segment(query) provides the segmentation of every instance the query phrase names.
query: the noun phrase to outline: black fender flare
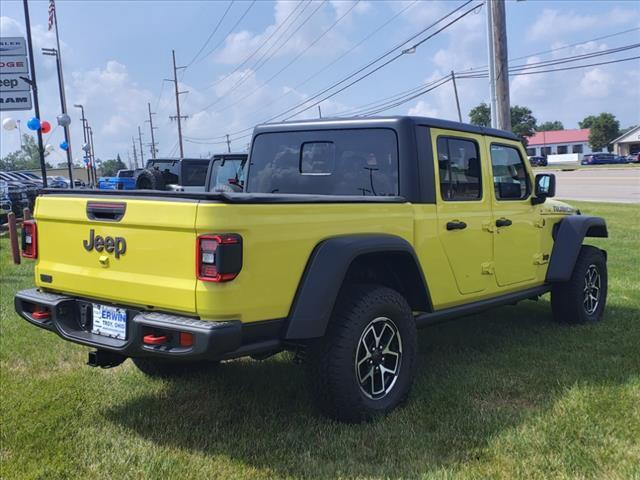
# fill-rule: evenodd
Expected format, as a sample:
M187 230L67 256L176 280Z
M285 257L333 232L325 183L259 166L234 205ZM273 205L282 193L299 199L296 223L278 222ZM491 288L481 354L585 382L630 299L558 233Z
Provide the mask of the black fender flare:
M551 283L568 281L571 276L582 244L585 237L597 237L604 238L608 237L608 232L605 220L600 217L573 215L562 219L559 223L555 231L554 242L549 265L546 276L546 281Z
M411 256L422 280L427 304L431 305L428 288L419 262L411 244L401 237L385 234L355 234L329 238L319 243L312 252L300 281L287 321L284 340L301 340L322 337L328 324L338 295L349 268L354 260L363 255L381 253L404 253Z

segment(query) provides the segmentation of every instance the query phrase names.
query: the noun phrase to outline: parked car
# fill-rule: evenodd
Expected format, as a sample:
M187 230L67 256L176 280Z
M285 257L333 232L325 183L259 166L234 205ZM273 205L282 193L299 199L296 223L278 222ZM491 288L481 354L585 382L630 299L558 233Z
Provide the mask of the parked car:
M617 155L610 153L592 153L594 154L585 155L580 163L583 165L596 165L611 164L615 164L619 162Z
M627 155L626 159L628 163L640 163L640 153L634 153Z
M27 194L27 190L25 186L19 182L13 181L5 181L7 185L8 194L11 204L11 208L16 217L22 217L24 208L30 207L29 197Z
M15 182L21 184L24 188L29 201L28 207L33 210L36 198L42 189L42 183L22 175L18 172L0 172L0 179L7 181Z
M531 166L547 166L547 161L546 157L542 156L530 156L529 159Z
M136 189L136 176L144 169L120 169L114 177L100 177L98 180L98 189L115 190L131 190Z
M37 260L33 280L36 287L17 292L14 305L19 315L33 326L50 331L65 340L91 347L87 364L94 367L113 368L129 358L142 373L154 377L180 376L224 360L246 356L262 360L286 349L304 361L312 398L324 413L343 422L362 422L390 412L407 400L419 368L427 369L418 352L417 328L551 293L550 310L557 323L593 323L602 319L607 297L607 254L601 248L583 244L587 237L608 237L605 219L582 214L571 205L554 200L555 175L532 172L521 139L513 133L431 118L389 117L302 121L256 126L247 169L217 169L215 184L244 177L244 191L175 192L94 190L90 192L48 191L40 200L38 216L23 225L23 256ZM514 322L522 314L510 309Z
M221 178L221 183L217 186L222 189L224 184L225 191L241 191L240 178L242 174L238 172L238 166L242 171L248 155L244 153L215 154L211 159L152 159L148 161L145 169L139 173L136 179L136 188L143 189L198 192L206 191L207 181L210 177L210 165L215 165L213 176L217 181L219 168L221 175L231 175L227 178ZM228 180L238 178L237 183Z
M64 189L69 188L70 184L68 180L63 178L64 177L51 176L47 176L47 180L48 188Z
M9 190L7 182L3 180L0 180L0 223L2 224L6 223L8 213L12 211L12 203L9 197Z

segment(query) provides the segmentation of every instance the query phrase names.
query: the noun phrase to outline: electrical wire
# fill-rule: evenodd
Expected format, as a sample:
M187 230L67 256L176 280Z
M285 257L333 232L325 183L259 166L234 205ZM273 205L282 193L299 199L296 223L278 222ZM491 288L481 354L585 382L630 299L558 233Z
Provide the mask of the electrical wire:
M198 51L191 60L186 66L188 69L194 62L206 47L217 32L220 26L226 17L231 8L235 1L236 0L231 0L228 5L223 14L206 40Z
M229 104L217 110L218 113L223 112L247 99L260 91L279 75L287 69L303 56L306 52L312 48L327 34L332 30L356 7L360 0L357 0L344 14L337 19L305 48L294 57L285 65L265 81L261 85L244 96Z
M224 99L227 95L236 90L269 60L279 51L276 50L259 64L258 63L254 64L255 68L248 69L242 77L228 90L211 103L204 107L202 111L207 111ZM279 48L280 48L290 40L315 14L327 1L323 0L311 13L286 39Z
M205 88L207 89L211 88L217 85L235 73L241 68L263 48L267 46L276 33L286 24L293 15L305 2L302 0L294 7L286 18L281 22L278 25L265 41L261 42L260 46L256 49L250 54L239 64L230 72L219 78L214 82Z

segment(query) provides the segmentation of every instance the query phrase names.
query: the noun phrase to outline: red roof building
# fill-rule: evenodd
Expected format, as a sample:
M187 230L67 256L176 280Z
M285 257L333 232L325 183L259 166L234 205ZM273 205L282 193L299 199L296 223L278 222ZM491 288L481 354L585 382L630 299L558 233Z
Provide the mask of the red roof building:
M528 142L527 151L529 156L545 156L553 154L565 154L569 153L588 154L592 152L588 144L588 140L590 129L574 129L572 130L565 130L537 132L532 136L527 138Z

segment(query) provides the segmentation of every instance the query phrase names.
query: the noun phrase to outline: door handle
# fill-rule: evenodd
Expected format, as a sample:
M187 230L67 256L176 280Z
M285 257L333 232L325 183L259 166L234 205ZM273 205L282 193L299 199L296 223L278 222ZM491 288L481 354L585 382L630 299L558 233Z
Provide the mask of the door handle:
M446 224L447 231L448 230L460 230L464 229L468 226L465 222L459 221L451 221Z
M496 226L499 227L505 227L510 226L512 225L512 221L508 219L504 218L499 218L501 219L496 220Z

